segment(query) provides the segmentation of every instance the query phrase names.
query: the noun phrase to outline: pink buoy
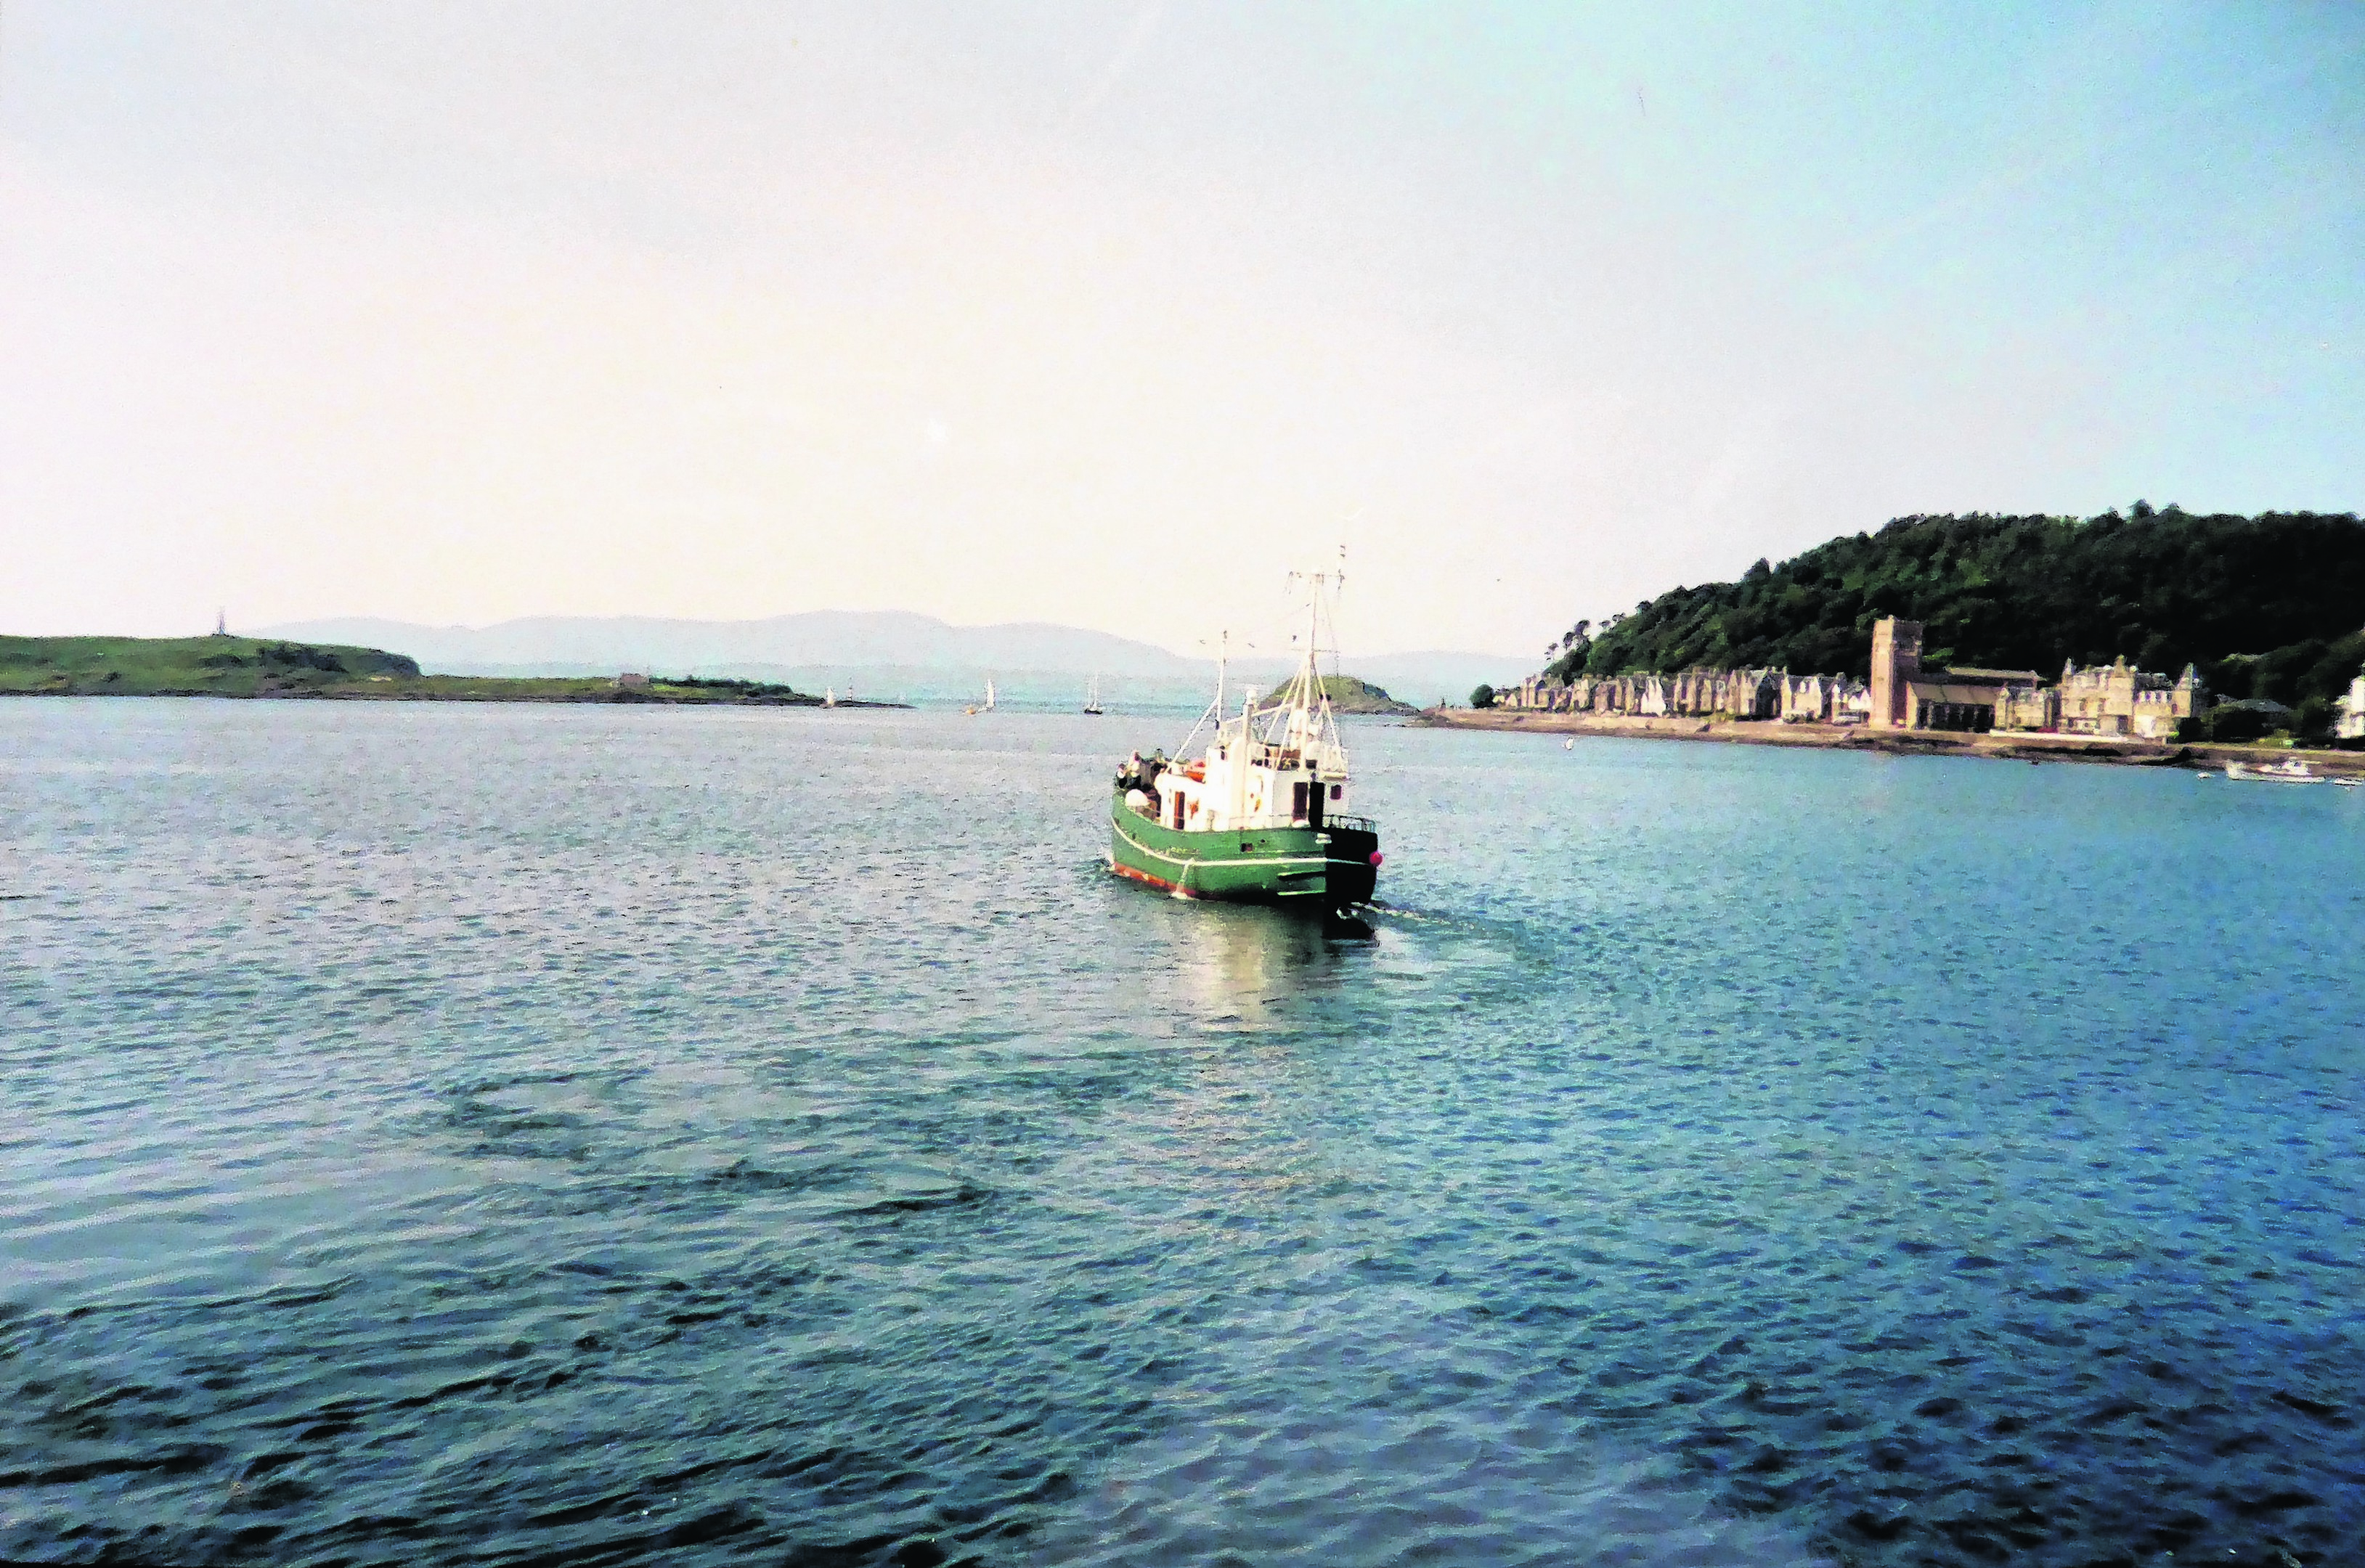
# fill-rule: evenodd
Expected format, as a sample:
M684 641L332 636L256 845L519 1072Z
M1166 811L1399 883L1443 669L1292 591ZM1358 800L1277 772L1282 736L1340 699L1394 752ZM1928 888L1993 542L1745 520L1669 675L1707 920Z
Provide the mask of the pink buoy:
M1384 857L1381 852L1374 850L1370 857L1370 863L1374 867L1380 866L1383 862Z

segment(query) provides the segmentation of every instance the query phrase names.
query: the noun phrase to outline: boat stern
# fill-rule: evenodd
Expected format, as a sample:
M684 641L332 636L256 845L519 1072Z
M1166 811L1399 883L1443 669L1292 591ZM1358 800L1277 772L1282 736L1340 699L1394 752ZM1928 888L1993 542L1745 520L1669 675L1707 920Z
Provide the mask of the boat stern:
M1333 817L1325 823L1328 902L1342 913L1353 905L1370 903L1375 896L1377 874L1383 860L1376 823L1361 817Z

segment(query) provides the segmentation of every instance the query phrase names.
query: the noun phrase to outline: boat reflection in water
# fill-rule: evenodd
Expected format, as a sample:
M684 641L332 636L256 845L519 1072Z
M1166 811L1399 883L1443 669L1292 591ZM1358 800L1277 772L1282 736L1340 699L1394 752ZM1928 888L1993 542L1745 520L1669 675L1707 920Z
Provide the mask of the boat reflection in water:
M1622 1568L1801 1568L1820 1561L1792 1529L1722 1507L1676 1457L1624 1450L1568 1405L1566 1379L1540 1370L1524 1330L1486 1315L1468 1255L1439 1228L1430 1189L1411 1186L1370 1139L1391 1101L1373 1075L1360 1002L1386 958L1384 946L1324 940L1318 926L1266 907L1171 908L1168 1009L1181 1024L1156 1090L1112 1107L1094 1138L1059 1172L1059 1191L1087 1194L1107 1256L1144 1261L1148 1292L1133 1310L1158 1326L1163 1348L1142 1366L1145 1408L1133 1436L1106 1449L1077 1476L1081 1487L1029 1544L1029 1561L1059 1565L1240 1562L1349 1568L1427 1560L1461 1564L1619 1564ZM1091 1289L1113 1292L1123 1274L1093 1272ZM1397 1260L1410 1236L1422 1260L1408 1271Z
M1256 1029L1284 1027L1292 1022L1288 1004L1306 994L1338 990L1356 967L1356 945L1336 942L1320 923L1292 917L1288 912L1252 905L1213 905L1187 912L1172 950L1171 967L1178 987L1176 1001L1206 1026Z

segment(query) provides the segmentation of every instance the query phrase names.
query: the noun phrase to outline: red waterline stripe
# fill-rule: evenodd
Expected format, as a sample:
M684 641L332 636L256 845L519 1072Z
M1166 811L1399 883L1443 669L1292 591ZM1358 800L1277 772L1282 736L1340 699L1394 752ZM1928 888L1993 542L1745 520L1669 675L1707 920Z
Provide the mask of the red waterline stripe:
M1171 882L1117 862L1112 861L1110 868L1117 874L1167 890L1184 890L1179 883Z

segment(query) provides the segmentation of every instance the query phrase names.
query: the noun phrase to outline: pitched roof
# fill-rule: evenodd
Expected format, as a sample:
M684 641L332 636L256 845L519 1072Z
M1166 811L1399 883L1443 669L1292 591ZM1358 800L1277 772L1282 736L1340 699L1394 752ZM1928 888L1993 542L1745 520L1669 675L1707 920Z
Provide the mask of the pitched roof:
M2005 670L1971 667L1949 666L1943 673L1946 679L1967 679L2031 685L2041 685L2043 678L2034 670Z
M1977 706L1992 706L1998 699L2002 682L1964 682L1917 676L1909 680L1910 689L1915 700Z

